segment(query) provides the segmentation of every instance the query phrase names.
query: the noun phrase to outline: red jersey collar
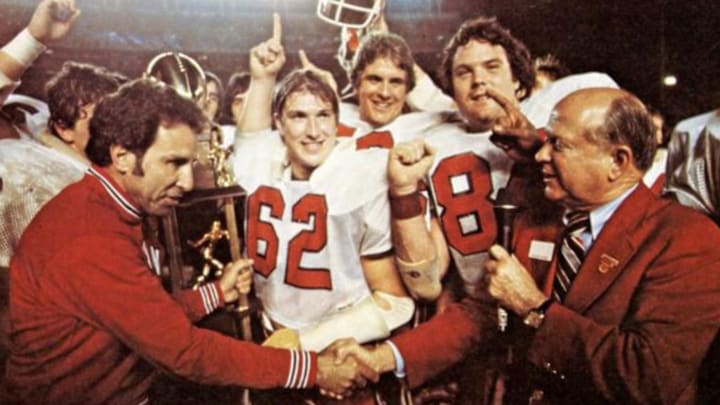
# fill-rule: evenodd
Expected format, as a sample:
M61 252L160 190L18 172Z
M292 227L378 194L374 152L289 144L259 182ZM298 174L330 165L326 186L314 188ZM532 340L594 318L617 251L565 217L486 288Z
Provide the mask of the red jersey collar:
M109 176L105 170L98 166L94 165L88 169L88 173L97 179L115 203L125 212L134 218L140 219L142 212L137 205L133 203L132 198L124 192L120 186Z

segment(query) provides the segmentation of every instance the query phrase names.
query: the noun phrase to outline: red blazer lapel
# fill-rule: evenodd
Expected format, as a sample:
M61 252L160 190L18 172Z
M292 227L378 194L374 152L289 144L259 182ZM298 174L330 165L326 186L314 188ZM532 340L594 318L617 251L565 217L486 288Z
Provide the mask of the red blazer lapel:
M619 207L605 225L590 249L565 299L563 304L579 313L583 313L607 289L623 270L636 251L632 238L632 234L639 224L645 217L655 198L645 186L641 184Z

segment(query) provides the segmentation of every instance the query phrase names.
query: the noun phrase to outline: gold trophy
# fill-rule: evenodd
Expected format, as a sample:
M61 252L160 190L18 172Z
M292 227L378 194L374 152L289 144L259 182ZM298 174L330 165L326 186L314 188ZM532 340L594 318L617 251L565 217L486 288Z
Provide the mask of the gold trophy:
M236 212L244 210L245 191L235 183L229 160L232 148L224 149L221 145L221 131L219 125L210 122L206 131L198 136L197 161L193 172L195 189L187 194L171 214L161 220L169 272L170 288L173 292L191 286L195 288L222 275L222 270L227 263L241 258L241 241ZM151 59L143 76L156 79L175 89L178 93L202 105L206 94L206 76L199 63L186 54L178 52L164 52ZM233 334L246 340L252 340L247 295L241 295L234 317ZM198 275L195 269L201 269Z

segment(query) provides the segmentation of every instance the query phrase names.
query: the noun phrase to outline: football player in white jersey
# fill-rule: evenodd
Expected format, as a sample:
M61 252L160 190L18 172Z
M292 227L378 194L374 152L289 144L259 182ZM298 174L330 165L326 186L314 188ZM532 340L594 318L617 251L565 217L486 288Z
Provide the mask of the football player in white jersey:
M493 205L499 189L508 186L513 162L503 150L491 141L492 128L506 118L505 108L496 99L508 100L517 106L520 100L529 94L534 82L532 60L526 47L495 20L482 17L463 23L446 48L442 68L447 91L454 97L460 116L459 122L449 122L430 131L424 139L399 145L390 152L388 171L393 221L393 234L398 266L409 289L414 295L429 299L435 299L441 292L440 281L452 261L462 277L466 292L474 294L487 249L496 241L497 231ZM435 212L428 232L424 219L419 185L426 182L430 188Z
M358 150L377 147L388 149L397 143L421 136L426 130L442 122L442 114L435 112L410 112L407 103L409 94L414 88L417 69L410 48L402 37L388 32L374 32L364 37L354 59L350 78L355 91L357 104L344 102L339 105L338 137L351 137L357 140ZM284 49L281 43L282 28L279 16L275 15L273 34L271 38L255 47L250 52L250 71L252 78L247 97L247 107L238 128L241 135L253 134L271 126L270 101L276 82L277 75L285 63ZM337 84L330 73L313 64L302 49L299 54L302 67L314 70L321 75L337 89Z
M443 291L442 279L451 266L455 269L453 281L458 282L464 293L489 298L479 285L482 277L482 265L488 258L488 249L496 242L498 231L494 209L500 190L504 188L514 205L523 205L528 188L523 185L529 176L514 176L520 167L506 152L491 140L493 128L507 118L505 102L519 107L519 101L529 95L534 83L534 72L529 50L494 19L480 17L463 23L446 47L441 68L446 91L453 96L458 110L458 118L430 130L423 139L402 143L391 150L388 160L388 175L393 237L397 265L406 286L413 296L430 301L438 299ZM470 356L456 371L459 403L485 403L488 396L500 386L495 367L474 360L474 356ZM424 183L430 191L432 214L429 229L426 222L423 194L421 188ZM498 344L497 363L504 364L506 352ZM438 303L441 311L445 300L458 289L446 288L447 293ZM505 317L500 317L504 312L498 311L499 326ZM537 184L538 194L543 189Z
M430 112L410 112L407 103L408 94L415 88L416 73L414 68L415 64L410 48L402 37L388 32L374 32L364 38L354 58L352 71L350 76L358 104L342 103L340 110L340 135L355 137L357 149L365 149L373 147L390 148L398 143L419 137L430 128L442 122L442 114Z
M298 343L305 349L320 350L338 338L349 337L366 342L388 336L390 331L408 322L414 310L413 301L407 297L401 280L394 266L390 233L385 166L387 150L356 151L350 142L338 142L336 135L338 103L335 91L313 71L298 69L284 78L274 96L272 106L274 123L278 131L237 139L234 169L238 183L247 190L246 227L247 256L254 260L256 294L262 304L267 327L278 331L270 337L268 344L282 346Z
M362 149L373 147L389 148L394 144L409 139L414 139L429 127L436 125L441 121L438 114L424 113L419 111L444 111L452 108L452 100L443 94L415 62L408 44L403 38L390 32L384 16L385 0L375 0L364 5L373 4L366 9L360 4L336 3L334 7L328 9L318 8L318 16L324 21L341 28L340 43L337 58L347 75L349 83L342 95L354 96L353 103L341 103L339 136L352 136L359 140L358 147ZM361 22L345 17L362 15L366 13ZM316 67L307 61L301 52L304 67Z

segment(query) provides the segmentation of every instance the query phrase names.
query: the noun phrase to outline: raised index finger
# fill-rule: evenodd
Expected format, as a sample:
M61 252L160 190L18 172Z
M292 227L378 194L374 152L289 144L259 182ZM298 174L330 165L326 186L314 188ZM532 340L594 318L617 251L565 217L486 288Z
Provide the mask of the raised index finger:
M494 100L508 113L517 110L515 102L497 91L493 88L487 85L486 90L486 94Z
M280 15L277 13L273 13L273 30L272 39L280 43L282 38L282 25Z
M314 68L315 66L309 59L303 49L299 49L298 53L302 69L303 68Z

